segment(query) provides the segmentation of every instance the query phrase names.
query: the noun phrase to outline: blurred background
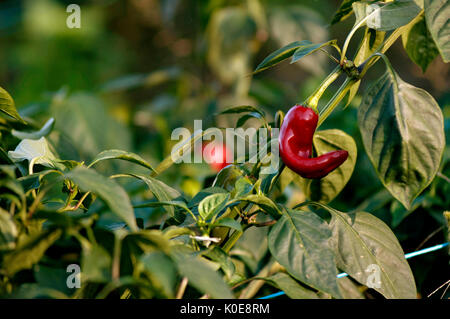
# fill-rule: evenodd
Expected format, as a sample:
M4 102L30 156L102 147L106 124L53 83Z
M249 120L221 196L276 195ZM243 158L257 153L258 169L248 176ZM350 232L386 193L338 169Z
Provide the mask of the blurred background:
M0 85L12 95L22 116L39 128L50 117L56 118L56 128L50 138L61 158L89 161L102 150L115 148L136 152L156 166L168 154L176 141L170 141L171 131L178 127L193 128L194 119L203 119L203 127L235 127L235 117L214 115L226 107L248 104L262 108L270 121L277 110L287 111L293 104L302 102L335 66L321 51L292 65L287 62L254 76L250 73L269 53L291 42L306 39L317 43L336 38L341 46L354 21L353 17L331 27L330 22L341 1L335 0L209 0L98 0L94 1L52 0L11 0L0 2ZM357 108L366 87L386 70L382 63L378 63L363 81L358 95L347 109L338 108L321 128L339 128L353 136L358 145L358 161L352 178L342 193L331 203L333 207L346 211L358 209L372 212L392 227L406 252L446 241L442 212L450 207L450 192L448 180L437 178L411 211L407 211L384 190L365 154L356 122ZM449 68L438 56L424 73L409 59L399 40L387 53L395 69L404 80L431 93L442 108L446 118L446 134L449 128L450 109ZM443 250L411 260L419 290L423 298L448 279L448 254ZM214 172L205 164L183 164L172 167L161 177L170 185L192 196L207 184ZM81 29L68 29L66 7L73 2L81 6ZM300 190L293 185L283 197L286 201L301 197ZM450 177L449 151L447 147L443 162L443 174ZM348 51L350 57L355 52L362 30L354 38ZM330 98L340 83L336 83L327 92L321 103ZM249 242L246 248L255 251Z

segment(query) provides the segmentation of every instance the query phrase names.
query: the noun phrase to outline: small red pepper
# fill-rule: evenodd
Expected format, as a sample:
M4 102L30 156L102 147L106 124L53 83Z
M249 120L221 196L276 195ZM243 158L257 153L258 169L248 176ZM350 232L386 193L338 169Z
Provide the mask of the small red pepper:
M311 108L300 105L295 105L287 113L281 126L279 137L279 148L281 157L286 166L304 178L317 179L324 177L342 164L348 157L348 152L344 150L333 151L311 159L313 142L313 136L317 126L318 120L318 114Z
M210 143L202 145L202 149L203 157L213 170L218 172L227 166L231 164L226 160L233 157L231 153L230 155L230 151L226 144L221 144L214 142L210 142Z

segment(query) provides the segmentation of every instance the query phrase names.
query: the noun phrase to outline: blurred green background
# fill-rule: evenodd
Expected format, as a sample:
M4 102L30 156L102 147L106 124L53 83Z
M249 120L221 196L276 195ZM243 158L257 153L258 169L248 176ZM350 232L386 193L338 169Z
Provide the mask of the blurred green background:
M169 154L175 142L170 140L172 129L179 127L193 128L194 119L203 119L203 126L234 127L235 117L214 115L222 109L231 106L249 104L263 108L270 120L278 109L285 111L308 96L333 67L331 60L320 52L292 65L288 62L252 77L251 72L269 53L290 42L307 39L317 43L336 38L341 46L354 21L353 17L333 26L328 25L340 2L336 0L249 0L245 1L223 0L100 0L95 1L15 0L0 2L0 83L13 97L21 114L38 128L50 117L56 118L56 128L50 138L61 158L89 161L102 150L116 148L136 152L155 165ZM358 144L358 161L353 177L340 196L330 204L345 211L356 209L368 210L381 218L393 228L406 252L446 241L444 231L439 231L423 243L427 237L444 224L442 212L450 207L448 182L438 176L423 196L419 197L413 211L407 211L383 189L363 149L356 121L357 107L362 98L358 95L347 109L338 108L321 128L339 128L353 136ZM446 117L446 134L449 129L450 105L449 68L438 56L424 73L410 61L399 40L387 53L396 70L405 81L429 91L441 106ZM448 258L446 250L410 260L421 294L429 293L448 279ZM210 182L213 171L205 164L183 164L172 167L161 177L170 185L192 196ZM69 29L66 25L66 6L75 2L81 6L81 29ZM384 64L378 63L363 81L359 93L384 72ZM303 197L293 185L282 196L287 202ZM450 177L449 150L447 146L443 162L443 174ZM349 56L356 51L360 30L350 45ZM340 83L336 83L327 92L321 104L329 98Z

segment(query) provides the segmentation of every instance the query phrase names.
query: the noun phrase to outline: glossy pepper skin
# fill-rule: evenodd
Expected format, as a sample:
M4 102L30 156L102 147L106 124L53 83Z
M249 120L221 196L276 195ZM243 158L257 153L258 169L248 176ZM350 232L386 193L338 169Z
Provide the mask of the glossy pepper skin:
M292 170L304 178L317 179L324 177L342 164L348 157L348 152L344 150L333 151L311 159L313 143L313 136L317 126L318 120L318 115L313 109L300 105L295 105L287 113L281 126L279 137L279 147L280 155L284 163Z

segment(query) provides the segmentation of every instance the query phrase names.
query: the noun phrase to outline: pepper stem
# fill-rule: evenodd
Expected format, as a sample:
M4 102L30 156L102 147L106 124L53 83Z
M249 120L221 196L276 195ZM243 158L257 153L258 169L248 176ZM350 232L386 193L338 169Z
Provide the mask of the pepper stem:
M318 103L321 97L326 90L329 86L332 83L337 79L342 72L342 68L338 65L324 80L319 86L306 100L303 104L317 111L318 109Z
M359 80L353 78L347 77L343 84L341 86L335 94L331 99L319 113L318 128L331 113L335 108L342 100L346 95L349 90L350 90L354 83L355 83Z

